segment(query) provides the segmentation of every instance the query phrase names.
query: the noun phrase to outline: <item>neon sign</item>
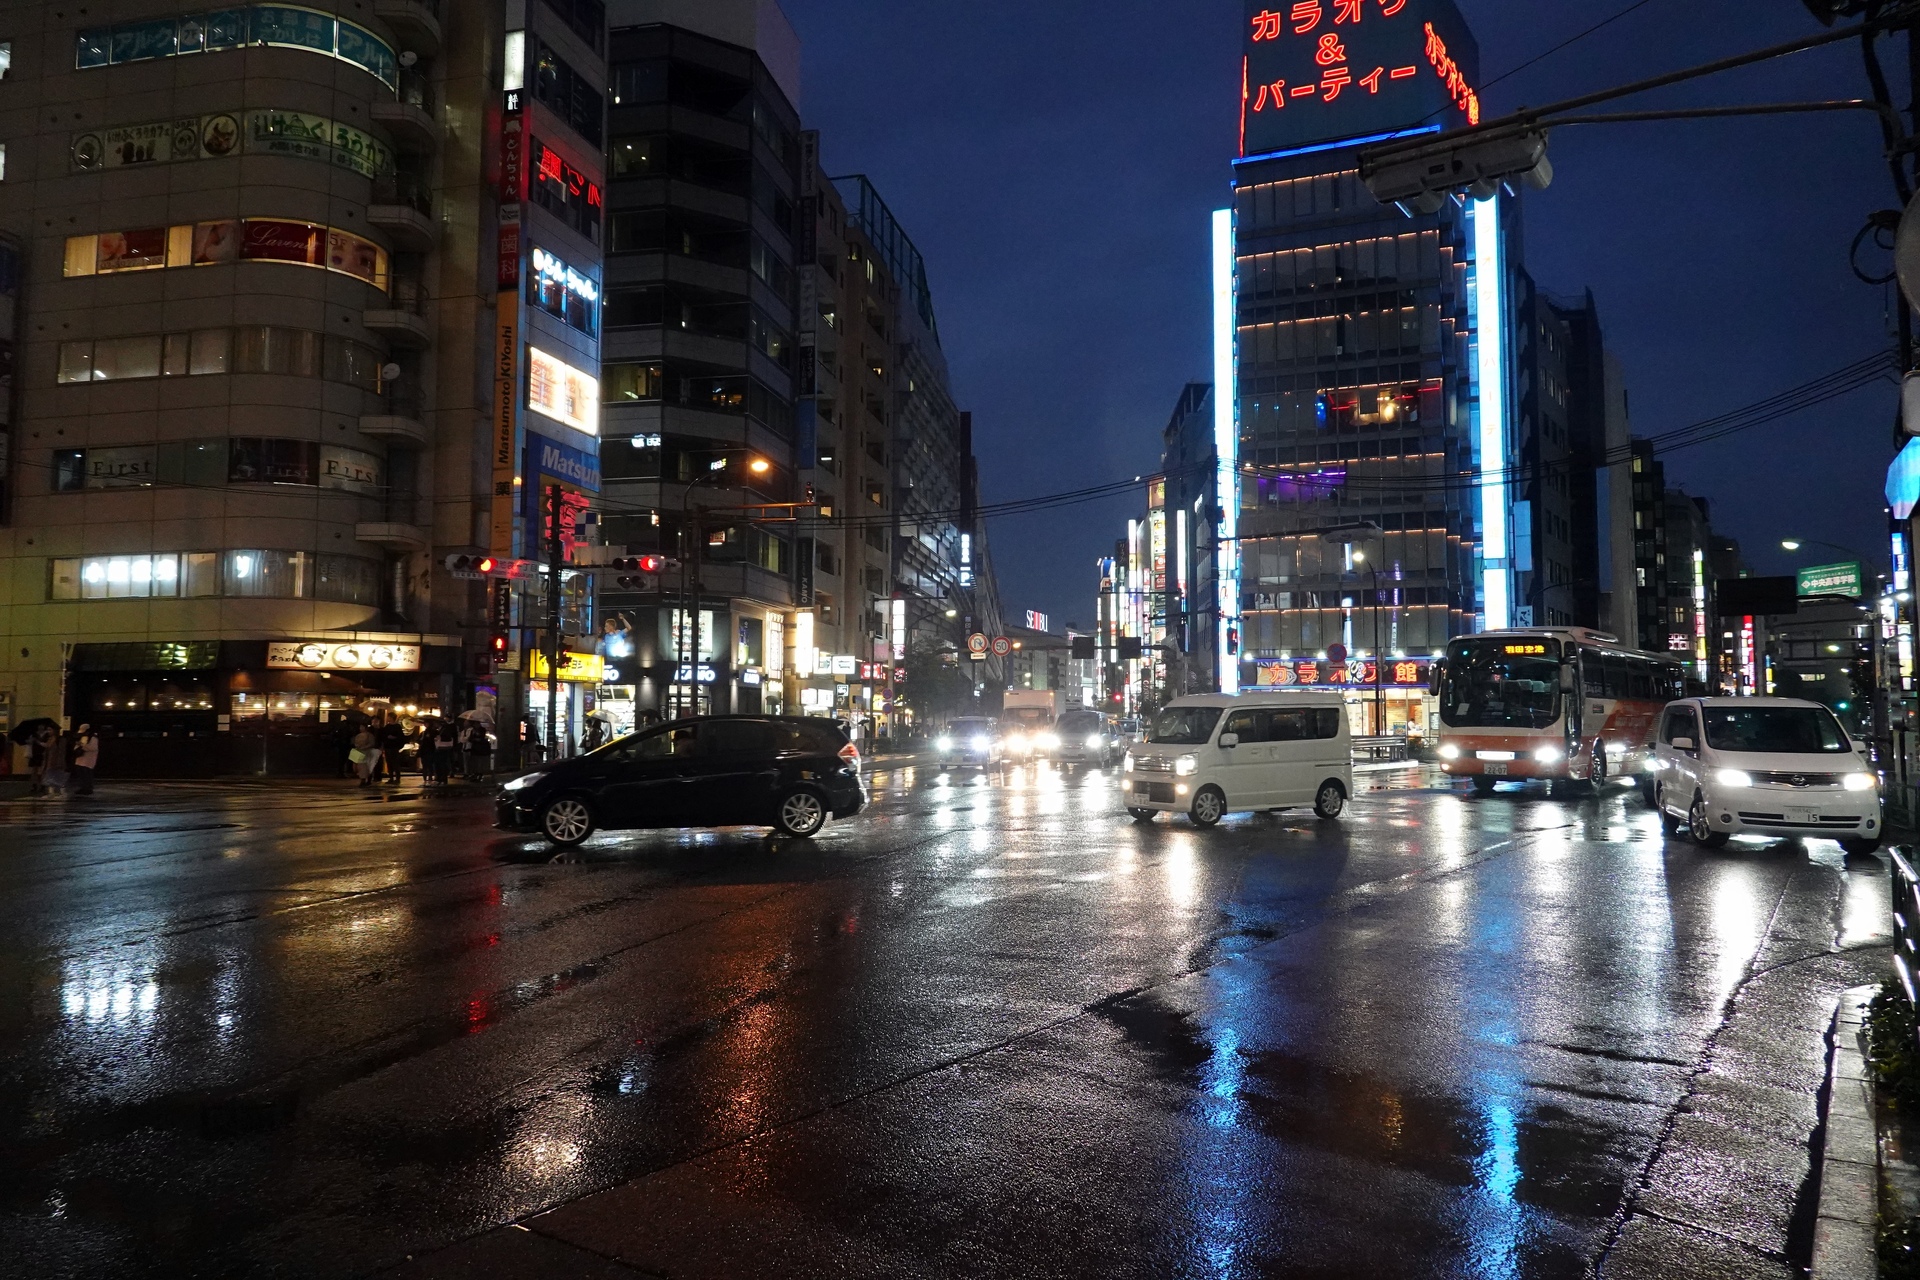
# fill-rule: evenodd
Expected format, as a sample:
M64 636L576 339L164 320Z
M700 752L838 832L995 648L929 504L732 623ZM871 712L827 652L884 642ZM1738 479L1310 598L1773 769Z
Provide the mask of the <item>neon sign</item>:
M1464 123L1478 122L1477 46L1451 0L1302 0L1277 6L1248 2L1241 105L1241 157L1267 156L1338 139L1372 138L1415 129L1439 129L1437 121L1455 114Z

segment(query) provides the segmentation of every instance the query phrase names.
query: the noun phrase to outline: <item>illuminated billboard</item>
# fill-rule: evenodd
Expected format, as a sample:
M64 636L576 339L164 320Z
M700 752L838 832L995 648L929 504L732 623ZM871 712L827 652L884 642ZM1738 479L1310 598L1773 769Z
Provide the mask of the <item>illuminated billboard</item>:
M589 374L531 345L528 349L529 364L527 405L533 410L591 436L597 436L599 427L599 390L597 380Z
M1456 128L1479 122L1479 49L1451 0L1281 0L1277 4L1248 0L1243 40L1240 156L1258 157L1344 140L1375 139L1410 130Z

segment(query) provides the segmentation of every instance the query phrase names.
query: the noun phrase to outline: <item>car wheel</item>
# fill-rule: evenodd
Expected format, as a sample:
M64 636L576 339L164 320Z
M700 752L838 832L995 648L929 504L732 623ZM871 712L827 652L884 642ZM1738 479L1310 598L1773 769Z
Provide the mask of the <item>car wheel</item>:
M1839 842L1844 852L1849 855L1866 855L1875 853L1881 847L1881 841L1877 839L1846 839Z
M1688 832L1693 842L1703 848L1714 849L1722 847L1728 842L1729 836L1724 833L1714 832L1711 827L1708 806L1703 795L1696 795L1689 810L1687 822Z
M1202 788L1195 796L1190 809L1190 818L1197 826L1208 827L1216 825L1226 813L1226 797L1218 787L1208 786Z
M1472 779L1473 792L1478 796L1489 796L1494 794L1497 784L1495 779L1483 776L1477 776Z
M802 788L789 793L781 800L776 823L777 829L787 836L804 839L816 835L825 824L828 815L825 803L817 793Z
M1603 790L1608 779L1608 763L1603 743L1596 740L1591 756L1589 767L1588 782L1590 790L1597 795Z
M1322 819L1330 820L1339 818L1343 812L1347 801L1346 793L1340 783L1332 779L1323 783L1316 796L1314 807L1315 814Z
M542 810L540 818L541 831L553 843L562 847L576 847L592 834L595 824L591 808L585 800L574 796L563 796L550 801Z
M1156 815L1156 810L1143 808L1128 808L1127 813L1137 823L1151 823Z

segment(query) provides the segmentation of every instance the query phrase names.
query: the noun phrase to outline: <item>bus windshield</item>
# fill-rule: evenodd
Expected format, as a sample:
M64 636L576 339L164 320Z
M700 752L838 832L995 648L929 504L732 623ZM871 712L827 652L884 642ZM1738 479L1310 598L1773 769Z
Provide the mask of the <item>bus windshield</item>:
M1440 710L1442 722L1453 727L1510 727L1544 729L1552 727L1560 718L1560 644L1552 638L1493 639L1458 642L1449 647Z

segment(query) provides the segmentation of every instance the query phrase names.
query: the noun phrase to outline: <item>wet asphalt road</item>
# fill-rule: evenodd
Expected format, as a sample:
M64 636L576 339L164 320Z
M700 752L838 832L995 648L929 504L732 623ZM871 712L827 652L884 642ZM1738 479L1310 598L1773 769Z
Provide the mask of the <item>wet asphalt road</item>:
M316 787L106 786L93 806L0 804L6 919L0 934L0 1273L10 1276L281 1275L803 1277L1789 1277L1807 1252L1813 1203L1807 1155L1833 998L1887 965L1886 865L1822 842L1740 845L1713 855L1667 841L1630 790L1583 802L1515 792L1477 801L1412 774L1380 775L1339 824L1295 814L1137 827L1119 813L1111 774L1020 770L988 778L901 767L875 775L876 807L805 845L744 831L602 835L569 859L491 830L486 802Z

